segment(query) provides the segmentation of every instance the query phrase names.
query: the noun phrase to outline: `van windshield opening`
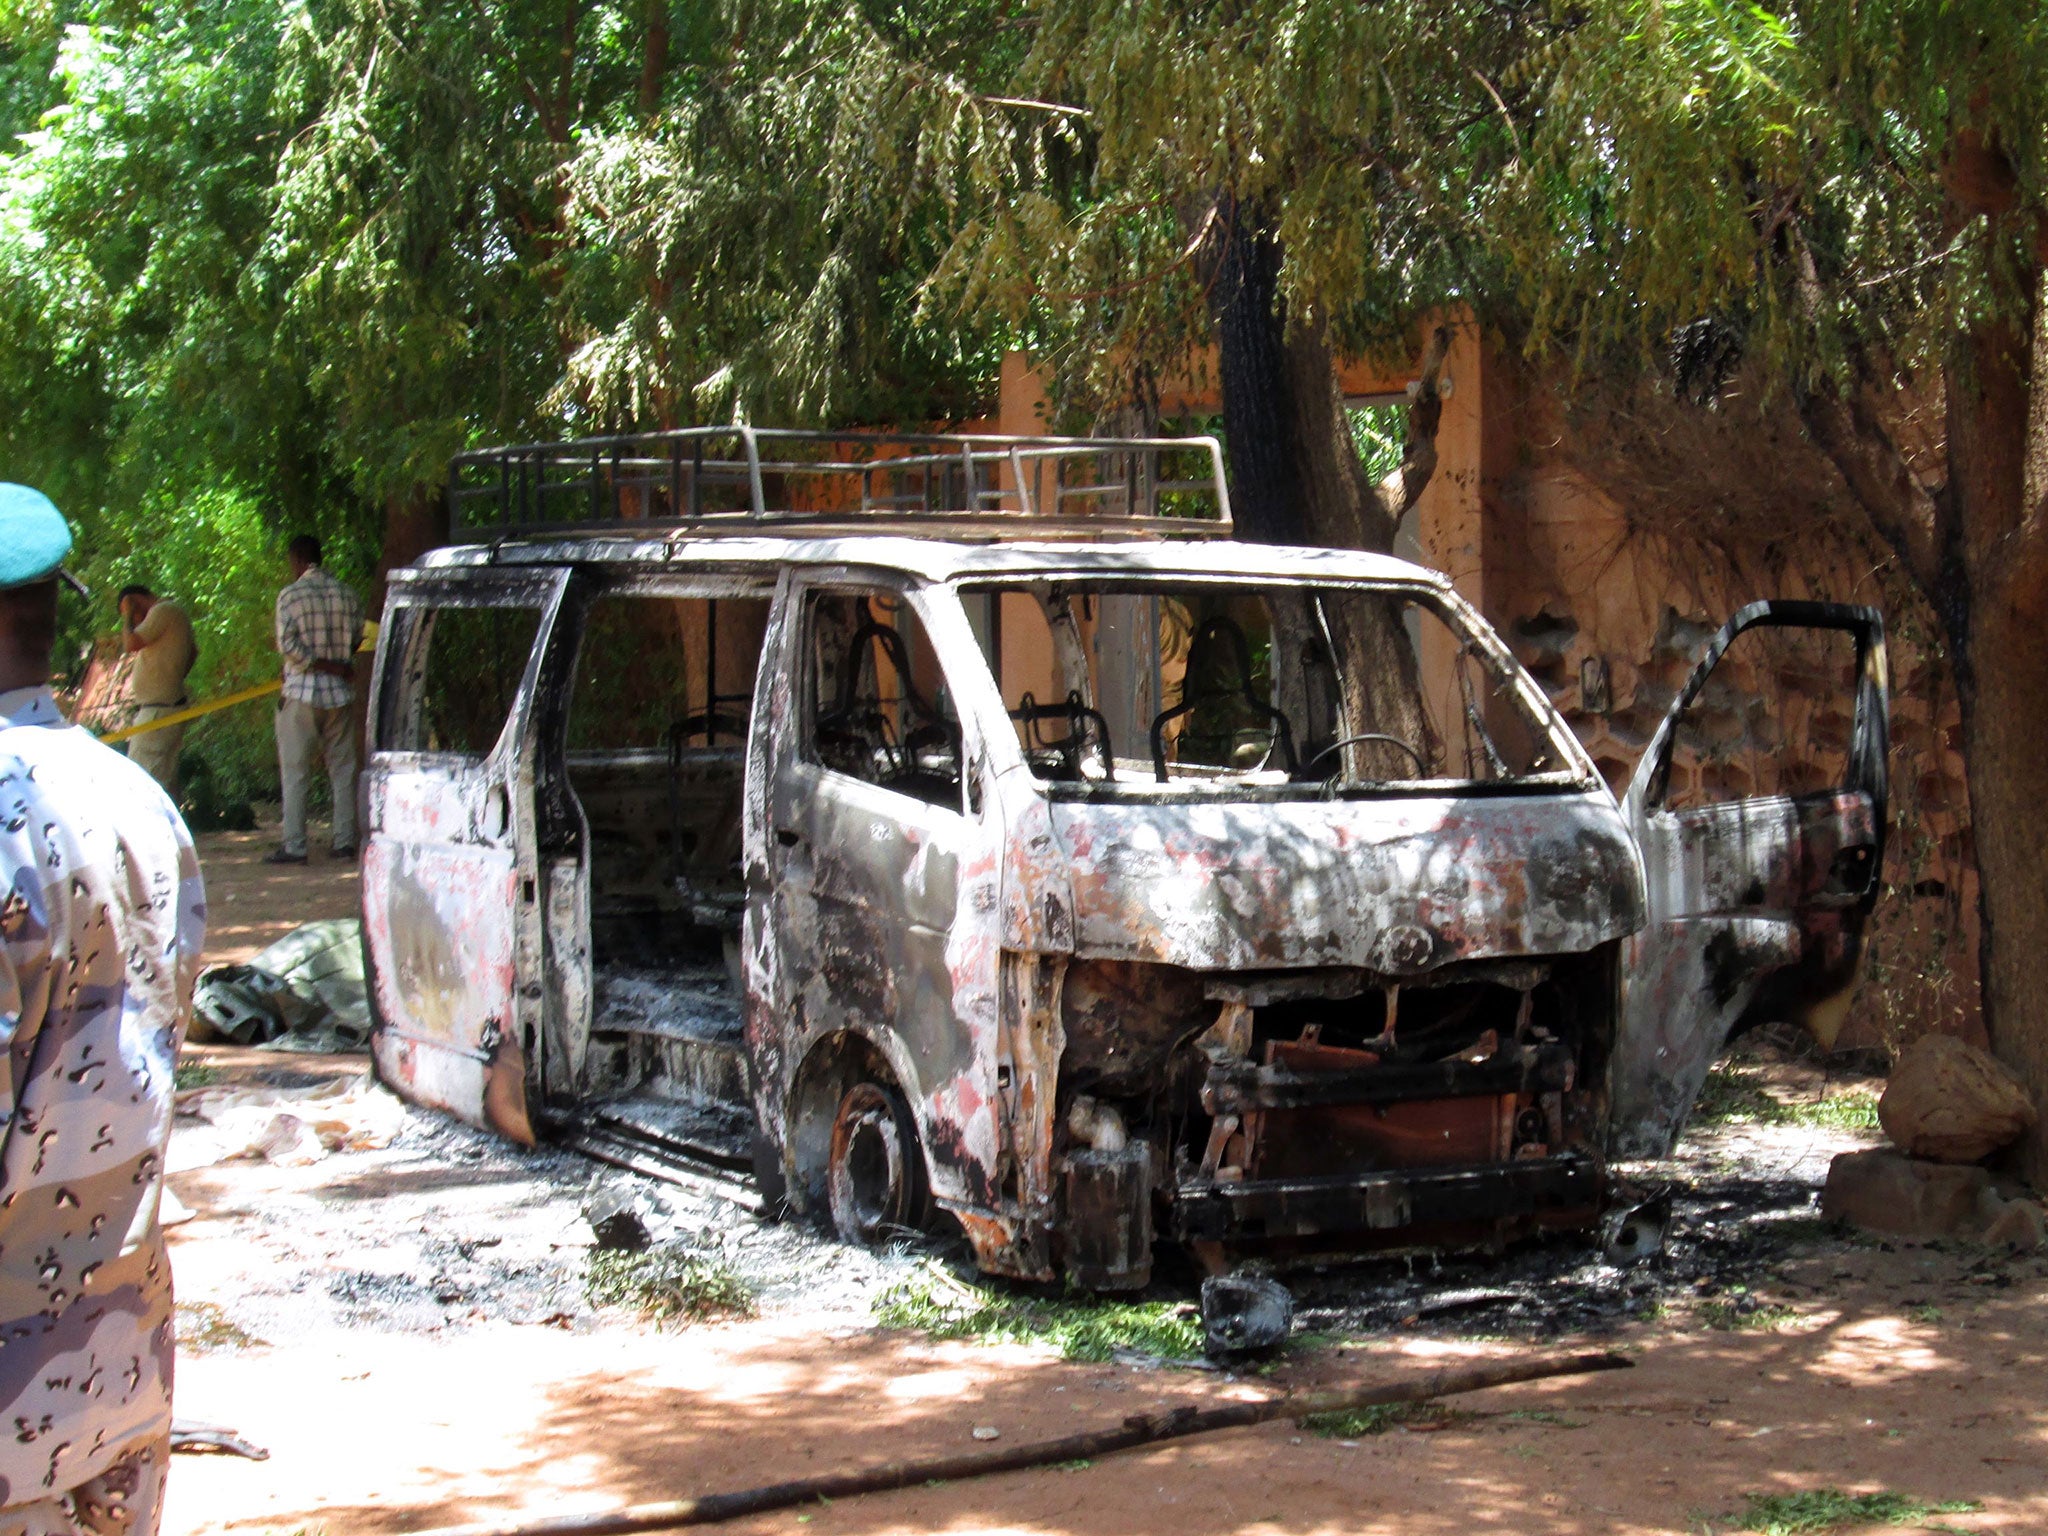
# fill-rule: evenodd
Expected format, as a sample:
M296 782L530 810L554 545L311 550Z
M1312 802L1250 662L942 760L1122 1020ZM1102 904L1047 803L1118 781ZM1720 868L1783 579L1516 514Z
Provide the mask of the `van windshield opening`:
M1465 632L1425 592L1346 586L1261 586L1170 581L1145 584L1053 581L962 587L960 595L1033 773L1046 782L1102 786L1315 786L1322 792L1432 792L1446 787L1577 779L1524 675Z

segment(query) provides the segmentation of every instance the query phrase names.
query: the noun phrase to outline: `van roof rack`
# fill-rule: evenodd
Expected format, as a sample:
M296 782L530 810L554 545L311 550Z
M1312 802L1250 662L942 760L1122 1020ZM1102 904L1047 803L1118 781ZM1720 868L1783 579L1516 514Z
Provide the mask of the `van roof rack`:
M695 536L810 533L913 533L979 540L1018 538L1228 537L1233 529L1220 446L1214 438L1082 438L813 431L724 426L500 447L459 454L452 461L448 500L455 537L683 530Z

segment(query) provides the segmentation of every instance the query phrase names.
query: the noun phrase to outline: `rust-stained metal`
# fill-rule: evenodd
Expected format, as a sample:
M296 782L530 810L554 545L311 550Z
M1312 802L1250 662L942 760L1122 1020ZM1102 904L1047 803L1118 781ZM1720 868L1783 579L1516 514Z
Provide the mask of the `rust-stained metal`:
M1110 1289L1144 1285L1155 1231L1223 1264L1240 1248L1283 1253L1480 1243L1596 1219L1609 1155L1668 1144L1728 1030L1766 1006L1824 1027L1855 971L1883 820L1883 646L1875 614L1813 605L1753 606L1715 644L1679 709L1741 627L1800 623L1851 630L1863 655L1851 781L1829 793L1672 813L1660 807L1669 723L1623 806L1494 634L1440 576L1379 556L1210 544L971 545L896 538L642 537L608 532L441 550L394 580L376 681L363 890L380 1073L407 1095L523 1140L548 1134L645 1168L676 1160L752 1166L765 1193L819 1217L861 1145L896 1156L874 1104L907 1105L932 1204L960 1226L987 1271ZM1310 669L1342 662L1307 640L1252 728L1301 736L1295 761L1173 701L1161 615L1170 606L1227 639L1280 590L1320 603L1363 594L1433 613L1450 639L1466 767L1430 766L1442 744L1392 738L1417 780L1353 781L1371 755ZM708 702L658 748L568 750L565 714L587 671L581 640L599 603L667 604L710 643L636 660L636 668L707 669L680 694ZM416 738L435 612L497 603L539 614L508 719L489 752L435 753ZM1009 597L1042 617L1044 681L1004 682L998 613ZM754 661L751 712L718 677L742 644ZM1237 753L1198 769L1168 762L1204 732ZM1110 643L1151 647L1146 675L1108 676ZM743 634L721 632L712 611L745 600L766 616ZM1214 698L1235 709L1250 680L1243 663ZM1069 725L1093 744L1068 754L1047 743Z

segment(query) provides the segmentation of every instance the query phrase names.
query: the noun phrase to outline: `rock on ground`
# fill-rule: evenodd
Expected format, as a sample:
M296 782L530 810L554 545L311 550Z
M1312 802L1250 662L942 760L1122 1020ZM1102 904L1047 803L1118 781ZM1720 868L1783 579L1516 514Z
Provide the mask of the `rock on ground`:
M2016 1252L2032 1252L2048 1245L2048 1220L2044 1220L2043 1207L2035 1201L2023 1198L2005 1201L1982 1234L1982 1241L1988 1246Z
M2037 1113L2017 1074L1987 1053L1951 1036L1927 1035L1907 1047L1895 1065L1879 1105L1879 1121L1894 1144L1911 1155L1956 1164L1973 1163L2016 1140L2033 1126Z
M1988 1172L1981 1167L1950 1164L1912 1158L1890 1149L1879 1148L1839 1154L1833 1159L1821 1198L1822 1215L1832 1220L1844 1220L1866 1229L1918 1240L1980 1234L1987 1222L1986 1203L1997 1199Z

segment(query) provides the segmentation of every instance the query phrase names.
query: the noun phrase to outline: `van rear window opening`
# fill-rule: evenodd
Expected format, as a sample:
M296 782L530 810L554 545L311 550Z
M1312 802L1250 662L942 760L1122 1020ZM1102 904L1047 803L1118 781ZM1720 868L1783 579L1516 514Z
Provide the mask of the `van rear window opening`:
M451 605L437 607L409 606L398 610L401 629L395 648L414 682L395 699L397 707L378 733L382 749L482 758L491 753L515 704L541 622L541 610L532 607Z
M1151 784L1320 785L1325 793L1522 782L1572 769L1518 671L1482 646L1419 593L1360 587L1043 582L965 587L960 595L1029 764L1042 781L1108 787Z

